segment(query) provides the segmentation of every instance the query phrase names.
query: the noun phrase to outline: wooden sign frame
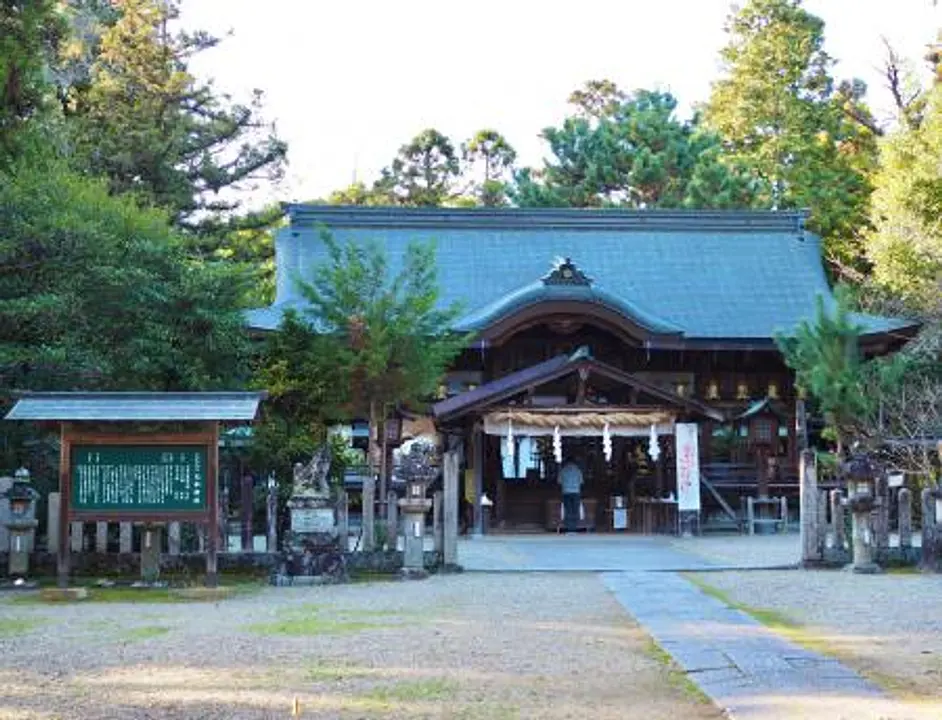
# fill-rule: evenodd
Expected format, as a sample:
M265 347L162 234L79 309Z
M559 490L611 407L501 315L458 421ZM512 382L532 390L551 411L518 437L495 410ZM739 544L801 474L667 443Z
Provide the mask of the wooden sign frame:
M122 423L114 423L116 429L104 431L100 427L90 428L82 423L62 422L60 426L60 502L57 574L59 587L67 587L70 573L70 552L69 531L71 522L102 521L155 523L172 522L191 522L206 525L206 581L208 586L215 586L217 581L218 468L219 422L195 422L191 431L147 433L130 429L122 433L119 428ZM180 510L176 509L136 511L120 510L73 510L72 505L72 446L203 446L206 451L206 507L198 510Z

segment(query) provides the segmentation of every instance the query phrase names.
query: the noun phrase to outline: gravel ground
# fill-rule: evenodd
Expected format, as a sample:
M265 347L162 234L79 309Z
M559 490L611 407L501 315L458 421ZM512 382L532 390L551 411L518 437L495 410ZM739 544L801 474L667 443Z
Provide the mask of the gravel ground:
M939 705L938 717L942 717L942 616L937 611L942 594L942 576L914 574L857 575L843 571L796 571L700 573L695 577L727 594L730 599L753 607L773 609L806 626L800 634L822 642L826 650L838 656L847 664L897 695Z
M593 718L720 718L718 710L697 696L651 653L648 640L594 575L581 574L436 576L424 582L359 584L318 588L264 589L256 594L213 604L84 603L55 606L0 602L0 718L188 718L288 718L294 698L299 700L304 718Z

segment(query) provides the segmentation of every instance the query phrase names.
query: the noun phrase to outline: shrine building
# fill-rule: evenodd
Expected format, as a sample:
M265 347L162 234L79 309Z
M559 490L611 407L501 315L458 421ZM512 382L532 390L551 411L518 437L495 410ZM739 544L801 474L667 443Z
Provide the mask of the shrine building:
M511 209L447 209L291 205L290 224L276 235L276 300L272 306L249 312L249 325L256 331L275 330L285 309L305 307L295 282L327 259L321 232L327 228L338 241L376 241L384 248L394 273L411 241L436 241L440 303L459 302L464 311L453 328L473 338L449 371L430 413L443 442L461 454L462 495L472 509L487 505L494 530L558 529L562 521L559 476L561 461L573 460L581 470L579 528L679 532L682 514L694 510L702 527L741 526L746 498L786 498L796 514L798 452L806 440L803 405L774 339L815 316L817 297L831 310L836 304L822 265L820 239L806 229L802 212L748 211ZM914 321L855 314L868 356L896 350L918 330ZM482 512L474 512L474 526L480 531ZM698 497L690 497L692 477Z

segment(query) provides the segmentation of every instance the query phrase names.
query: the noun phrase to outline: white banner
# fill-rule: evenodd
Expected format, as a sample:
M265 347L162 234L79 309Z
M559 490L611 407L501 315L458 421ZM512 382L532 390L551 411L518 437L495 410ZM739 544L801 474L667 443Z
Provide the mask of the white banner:
M678 511L697 511L701 510L700 495L700 481L698 439L698 426L694 423L677 423L675 427L676 449L676 471Z

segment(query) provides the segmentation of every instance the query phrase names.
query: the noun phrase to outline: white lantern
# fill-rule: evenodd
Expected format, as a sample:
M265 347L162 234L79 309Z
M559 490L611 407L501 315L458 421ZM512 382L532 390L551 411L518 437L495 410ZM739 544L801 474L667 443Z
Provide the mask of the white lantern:
M611 462L612 456L612 439L610 433L609 424L606 422L603 429L602 439L603 453L607 462Z
M656 428L657 427L652 423L650 430L648 453L653 461L657 461L660 455L660 450Z
M555 460L558 464L562 464L562 446L561 437L558 426L554 427L553 442L553 448Z

